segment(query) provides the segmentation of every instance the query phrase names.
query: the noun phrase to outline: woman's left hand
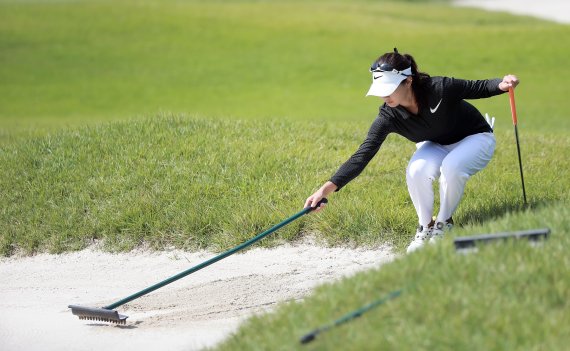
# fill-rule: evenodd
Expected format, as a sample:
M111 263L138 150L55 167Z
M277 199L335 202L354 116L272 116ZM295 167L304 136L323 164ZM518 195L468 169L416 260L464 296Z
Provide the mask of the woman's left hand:
M519 83L519 82L518 78L514 75L506 75L503 79L503 80L498 86L500 90L505 91L505 92L509 90L509 88L513 88L514 89Z

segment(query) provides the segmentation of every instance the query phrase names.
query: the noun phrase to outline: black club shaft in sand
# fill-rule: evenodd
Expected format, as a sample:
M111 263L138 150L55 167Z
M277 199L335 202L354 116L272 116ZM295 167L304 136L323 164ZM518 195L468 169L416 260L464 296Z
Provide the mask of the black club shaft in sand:
M315 207L308 207L251 239L223 253L178 274L120 300L107 306L100 308L87 307L76 305L69 305L73 315L77 315L79 319L96 321L111 322L121 324L126 324L127 316L119 314L114 309L131 301L169 284L206 267L235 253L251 245L277 230L328 202L327 198L323 198Z

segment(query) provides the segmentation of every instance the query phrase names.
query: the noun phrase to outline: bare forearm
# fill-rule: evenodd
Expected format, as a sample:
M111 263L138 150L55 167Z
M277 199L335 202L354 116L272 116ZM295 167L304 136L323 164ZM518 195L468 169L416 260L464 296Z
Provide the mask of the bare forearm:
M324 198L338 189L338 186L331 181L327 181L320 189L323 195Z
M309 206L315 208L320 200L326 197L337 189L337 185L330 181L327 181L326 183L308 198L305 203L305 208ZM319 208L317 208L314 212L320 211L326 204L322 204Z

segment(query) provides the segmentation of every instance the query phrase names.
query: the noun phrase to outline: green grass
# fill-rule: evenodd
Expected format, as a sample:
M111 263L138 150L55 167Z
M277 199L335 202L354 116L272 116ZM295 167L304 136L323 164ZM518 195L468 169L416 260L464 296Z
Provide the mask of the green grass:
M397 260L379 269L363 272L334 284L323 285L303 301L283 304L273 313L252 318L232 336L216 349L221 350L473 350L565 350L570 340L570 328L568 276L570 235L570 211L567 203L542 206L533 210L509 214L491 224L473 226L457 231L453 235L509 231L516 229L538 228L548 225L552 230L551 238L542 246L533 247L525 241L503 243L480 248L479 252L467 255L456 254L450 240ZM310 344L303 346L298 342L301 336L391 292L403 288L402 295L350 322L320 335Z
M188 249L205 248L226 249L297 212L308 195L331 175L336 166L351 153L354 143L365 130L348 132L348 123L329 125L324 131L320 124L305 122L282 122L226 121L165 115L155 118L90 127L30 140L0 149L0 163L4 165L0 173L0 184L5 191L0 194L0 202L4 204L1 214L2 252L8 255L20 247L29 253L46 250L56 252L81 248L97 239L103 239L110 250L126 250L146 242L157 248L173 245ZM390 186L365 202L357 203L356 197L364 195L364 185L345 190L347 204L332 205L324 220L316 216L300 221L281 230L279 236L291 239L309 231L319 231L332 243L355 241L361 243L377 243L385 240L396 241L395 235L406 223L413 228L413 217L401 177L390 176L405 167L405 158L398 154L399 148L411 146L397 140L385 148L385 163L371 167L371 171L387 175ZM375 198L386 196L395 189L401 194L398 208L382 214L383 206L371 211L366 209ZM375 177L363 176L357 182L373 183ZM321 156L335 149L330 158ZM345 211L333 210L346 205Z
M566 92L556 86L570 78L569 70L562 64L567 53L558 41L569 34L569 27L528 18L454 8L441 4L410 4L406 2L244 1L187 2L179 1L45 1L33 2L0 2L0 105L1 139L40 134L67 126L152 115L161 111L198 114L210 117L248 119L285 118L291 120L346 121L368 121L375 113L377 100L364 98L370 79L367 69L374 58L396 46L415 55L421 69L435 75L452 75L475 79L517 73L524 83L517 92L522 119L529 128L541 127L555 132L566 117L558 106L565 104ZM478 102L480 109L500 115L499 127L509 125L504 100L495 99Z
M569 50L559 43L570 34L570 27L529 18L452 7L436 3L353 1L0 1L0 254L58 252L81 249L96 241L112 252L139 247L226 250L299 211L306 197L319 187L358 146L377 112L378 100L363 97L371 80L366 68L376 56L395 47L415 55L422 71L477 80L516 72L523 82L517 90L520 138L530 207L523 210L515 144L506 95L474 102L477 107L496 116L497 152L488 167L471 179L455 216L454 236L550 226L553 237L541 248L531 248L525 243L491 246L469 256L455 255L449 241L338 283L323 286L305 301L284 305L275 313L252 319L220 349L296 349L299 336L393 290L406 286L403 296L320 338L306 349L338 349L561 350L569 343L568 296L569 169L570 145L567 94L562 84L570 78L566 63ZM270 246L311 233L329 245L375 245L389 242L400 254L408 243L415 226L415 214L406 190L404 170L415 145L392 135L361 176L332 198L325 212L300 219L261 243Z
M327 125L311 122L213 120L201 118L164 115L146 119L106 124L31 139L0 148L0 178L2 210L0 214L0 252L6 256L20 249L28 253L41 251L60 252L84 248L96 240L103 240L109 250L128 250L145 243L157 249L172 246L188 249L209 248L220 250L232 247L299 211L306 197L319 187L354 150L366 131L367 125L342 122ZM387 242L402 250L415 227L415 213L406 190L404 170L415 145L397 136L390 136L380 153L361 176L339 193L331 196L331 204L322 215L300 220L281 231L277 238L290 240L312 231L329 244L358 244L374 245ZM456 222L465 225L491 221L521 207L521 189L514 136L511 130L497 131L498 149L490 165L470 180L455 218ZM529 200L532 205L550 204L567 198L570 145L570 137L545 138L542 134L525 132L521 137Z

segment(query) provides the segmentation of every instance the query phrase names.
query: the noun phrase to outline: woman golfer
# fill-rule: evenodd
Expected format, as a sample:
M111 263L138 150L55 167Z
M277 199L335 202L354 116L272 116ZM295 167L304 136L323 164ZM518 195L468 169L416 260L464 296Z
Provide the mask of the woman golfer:
M492 127L475 107L463 100L485 98L501 94L519 83L515 75L508 75L501 79L479 80L464 80L447 77L433 77L418 70L416 62L411 55L399 53L395 50L381 56L371 65L372 83L367 95L382 97L384 102L365 139L358 149L319 190L306 199L305 206L315 207L320 200L331 193L340 189L360 174L377 152L389 133L396 133L416 143L417 149L411 158L406 170L407 187L417 214L419 224L414 238L406 252L411 252L419 248L429 241L434 242L441 238L453 225L452 215L458 206L468 179L486 166L493 155L495 143ZM434 200L433 181L439 177L440 186L440 210L433 221Z

